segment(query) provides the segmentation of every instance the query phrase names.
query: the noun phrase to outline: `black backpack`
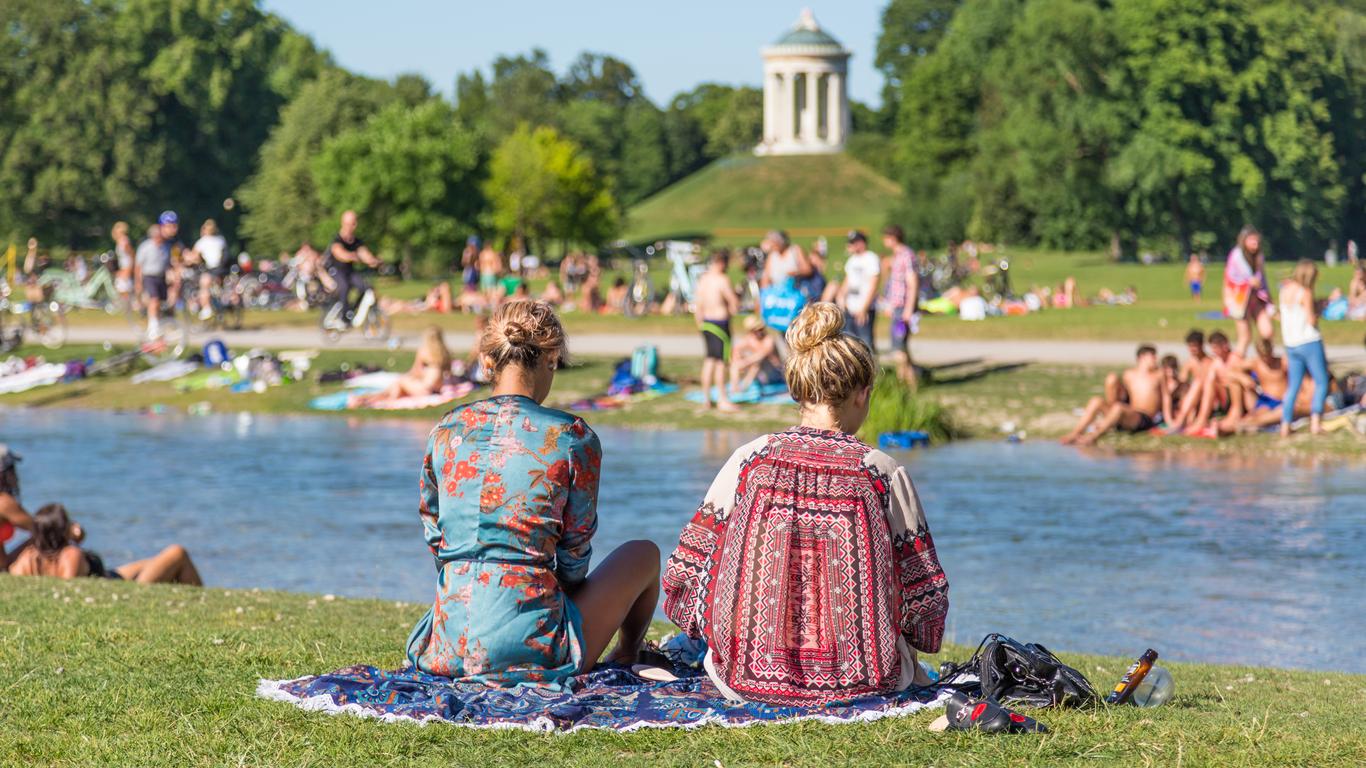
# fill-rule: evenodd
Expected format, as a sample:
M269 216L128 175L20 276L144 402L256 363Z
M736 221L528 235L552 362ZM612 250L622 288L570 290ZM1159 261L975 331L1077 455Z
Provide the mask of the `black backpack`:
M977 698L989 698L1004 703L1013 703L1038 707L1058 706L1083 707L1099 701L1099 696L1088 680L1079 671L1064 664L1044 646L1034 643L1024 644L1003 635L993 633L984 639L971 659L961 664L944 664L938 685L954 688Z

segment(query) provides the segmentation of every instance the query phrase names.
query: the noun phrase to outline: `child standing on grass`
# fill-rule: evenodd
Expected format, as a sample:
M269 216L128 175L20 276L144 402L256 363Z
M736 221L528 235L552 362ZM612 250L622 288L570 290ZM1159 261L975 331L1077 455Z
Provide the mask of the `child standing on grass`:
M1192 299L1197 302L1201 300L1203 283L1205 278L1205 267L1199 255L1192 252L1187 265L1185 275L1188 284Z

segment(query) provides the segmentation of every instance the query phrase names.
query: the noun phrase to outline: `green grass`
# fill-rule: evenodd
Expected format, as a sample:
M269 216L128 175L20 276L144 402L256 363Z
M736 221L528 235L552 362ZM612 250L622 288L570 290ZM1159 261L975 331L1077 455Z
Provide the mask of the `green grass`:
M738 155L721 159L643 201L629 211L625 239L632 242L670 236L707 233L723 244L755 243L767 229L782 228L803 240L825 234L837 245L849 229L877 230L887 223L888 212L901 195L896 184L845 154L817 156L761 157Z
M1176 697L1161 709L1107 708L1031 711L1053 731L1045 736L983 736L930 733L925 727L938 713L841 726L807 723L733 730L708 727L696 731L586 732L565 736L396 724L309 712L254 696L257 679L298 677L360 663L393 668L402 661L404 640L427 606L266 592L137 585L88 579L71 582L0 576L0 764L57 766L386 765L902 765L1173 765L1302 766L1359 765L1366 761L1366 733L1359 715L1366 703L1366 677L1333 673L1167 663L1176 681ZM1063 653L1062 657L1102 687L1119 677L1130 659ZM971 648L947 647L941 658L965 659ZM1062 647L1070 638L1027 638Z
M884 370L878 377L872 392L869 414L859 432L859 438L872 445L877 445L880 434L890 432L913 431L925 432L932 443L942 443L952 438L957 432L950 413L938 398L919 396L906 385L890 370Z

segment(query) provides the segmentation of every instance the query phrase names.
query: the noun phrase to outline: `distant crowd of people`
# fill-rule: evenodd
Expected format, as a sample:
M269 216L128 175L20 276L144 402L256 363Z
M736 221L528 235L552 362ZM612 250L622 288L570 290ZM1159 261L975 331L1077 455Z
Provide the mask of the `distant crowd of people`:
M1228 257L1223 286L1224 313L1235 321L1235 340L1216 330L1208 338L1198 329L1187 334L1188 359L1182 364L1172 355L1159 360L1155 346L1140 345L1135 366L1105 379L1103 394L1090 399L1074 429L1062 439L1066 443L1089 444L1112 430L1142 432L1160 428L1164 433L1211 437L1256 432L1279 424L1280 434L1288 437L1297 419L1308 417L1311 434L1322 433L1325 409L1340 410L1366 404L1366 378L1357 372L1337 378L1330 373L1319 322L1326 304L1316 299L1317 265L1305 259L1298 262L1273 301L1268 282L1261 235L1255 228L1244 228ZM1193 261L1186 274L1194 295L1201 293L1204 272ZM1278 355L1272 339L1278 321L1283 354ZM1366 274L1359 265L1352 278L1354 284Z

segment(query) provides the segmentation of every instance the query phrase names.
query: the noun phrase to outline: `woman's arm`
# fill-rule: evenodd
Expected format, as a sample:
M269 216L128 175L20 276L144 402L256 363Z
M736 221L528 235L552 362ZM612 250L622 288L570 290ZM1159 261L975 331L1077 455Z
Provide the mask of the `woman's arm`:
M923 510L913 485L904 468L898 467L892 477L888 510L888 523L892 538L893 562L899 596L900 630L911 648L928 653L937 653L940 648L949 604L947 578L938 560Z
M664 596L663 612L689 637L702 637L705 626L705 613L710 601L712 566L725 536L729 514L734 507L740 467L762 444L761 439L736 451L719 472L691 520L681 532L678 545L668 559L662 581Z
M419 516L422 522L424 538L432 554L437 557L444 543L444 537L439 524L439 514L440 484L434 469L434 458L437 442L437 436L443 433L443 428L439 426L432 431L424 457L421 472L420 485ZM439 558L436 566L440 568Z
M556 574L562 586L567 590L575 587L587 577L592 552L591 540L596 533L597 525L596 511L600 478L601 446L599 439L581 419L570 428L579 438L571 449L571 481L567 503L564 510L561 537L556 550Z
M4 492L0 497L0 520L8 522L15 527L27 531L33 531L33 519L22 507L13 496Z

